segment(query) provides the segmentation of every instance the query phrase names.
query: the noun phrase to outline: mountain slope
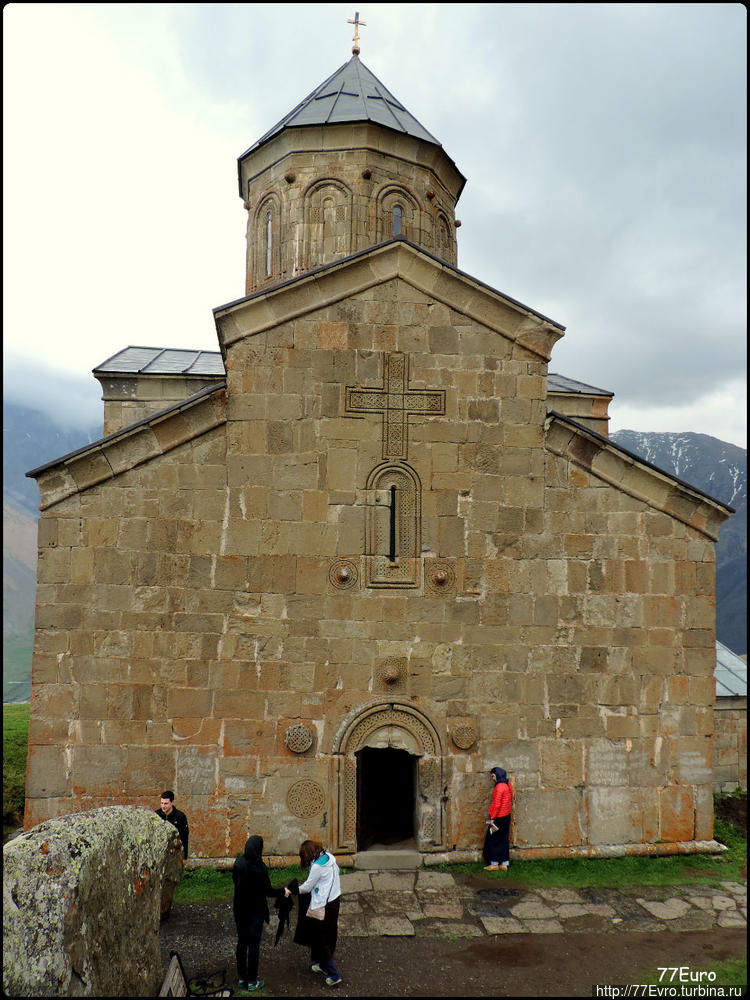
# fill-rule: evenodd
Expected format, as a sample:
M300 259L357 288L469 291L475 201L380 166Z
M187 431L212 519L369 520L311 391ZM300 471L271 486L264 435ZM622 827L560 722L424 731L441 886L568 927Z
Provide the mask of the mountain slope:
M26 477L26 472L47 462L67 454L100 437L102 432L101 424L82 430L75 430L58 425L42 411L3 401L3 499L17 509L31 513L35 518L38 514L39 493L36 482Z
M37 529L39 494L36 482L26 477L27 471L55 458L60 457L96 439L102 430L99 426L84 430L72 430L57 425L42 412L3 401L3 702L29 700L35 604L37 549Z

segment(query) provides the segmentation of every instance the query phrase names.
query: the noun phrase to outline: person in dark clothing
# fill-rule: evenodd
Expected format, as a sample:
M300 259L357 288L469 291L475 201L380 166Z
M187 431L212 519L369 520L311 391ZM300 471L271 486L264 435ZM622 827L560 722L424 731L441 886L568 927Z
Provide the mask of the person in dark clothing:
M182 844L183 852L183 858L187 859L188 853L189 827L186 815L174 806L174 792L170 790L166 790L161 793L160 804L160 808L156 810L156 814L174 826L177 830Z
M258 978L258 968L263 924L269 922L270 916L266 897L278 897L284 893L284 889L276 890L271 886L267 866L262 862L263 841L260 836L251 836L246 843L243 855L235 861L232 873L234 888L233 910L237 931L237 942L236 957L238 977L238 988L253 992L263 987L264 981Z

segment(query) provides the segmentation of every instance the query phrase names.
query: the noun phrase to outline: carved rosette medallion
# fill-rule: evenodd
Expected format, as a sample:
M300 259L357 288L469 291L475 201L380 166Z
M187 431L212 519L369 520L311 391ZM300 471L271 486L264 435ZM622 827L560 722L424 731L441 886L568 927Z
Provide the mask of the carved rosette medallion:
M445 596L454 594L456 580L454 566L447 560L428 560L425 565L425 591L434 596Z
M326 801L326 792L318 782L306 779L295 782L289 789L287 795L287 806L291 814L301 818L311 818L324 810Z
M288 727L285 734L285 745L292 753L303 753L311 747L313 742L313 733L305 726L301 724L296 724Z
M396 690L402 688L406 680L406 658L396 657L392 657L383 661L378 665L376 674L380 687L385 690Z
M454 725L451 730L451 738L455 746L461 750L469 750L475 743L478 736L476 726L470 722L465 722Z
M329 567L329 580L332 586L340 590L349 590L356 586L358 579L358 571L357 567L353 561L349 559L338 559Z

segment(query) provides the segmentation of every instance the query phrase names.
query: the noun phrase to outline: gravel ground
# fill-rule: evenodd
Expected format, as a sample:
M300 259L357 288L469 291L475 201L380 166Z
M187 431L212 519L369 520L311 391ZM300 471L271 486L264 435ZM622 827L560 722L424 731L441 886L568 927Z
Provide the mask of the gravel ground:
M255 997L318 997L334 992L348 997L364 997L591 996L594 984L642 983L644 974L654 975L658 966L706 968L713 962L746 955L746 932L744 928L717 928L712 930L650 933L588 933L499 935L455 940L447 924L445 937L340 937L335 957L345 980L334 990L326 986L322 977L311 972L308 951L292 943L288 931L275 948L270 930L265 933L261 953L260 974L267 985ZM229 985L237 989L234 955L236 936L229 903L176 905L161 931L164 971L172 950L179 952L188 978L225 968Z

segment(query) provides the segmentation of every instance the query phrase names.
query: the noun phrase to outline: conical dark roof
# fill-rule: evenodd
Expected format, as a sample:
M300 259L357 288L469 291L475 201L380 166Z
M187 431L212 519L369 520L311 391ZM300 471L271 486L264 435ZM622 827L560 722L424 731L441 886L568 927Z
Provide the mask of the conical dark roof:
M351 122L370 121L436 145L442 145L406 109L362 62L356 54L313 91L278 123L241 155L242 159L286 128Z

